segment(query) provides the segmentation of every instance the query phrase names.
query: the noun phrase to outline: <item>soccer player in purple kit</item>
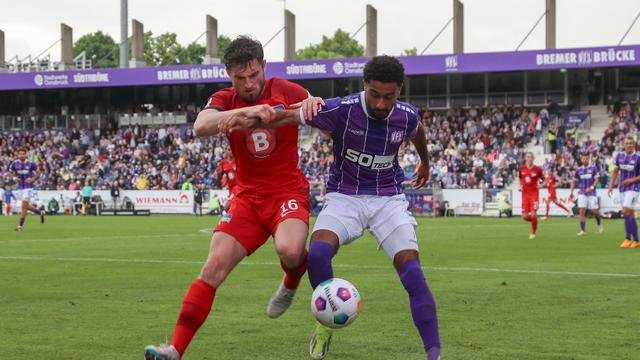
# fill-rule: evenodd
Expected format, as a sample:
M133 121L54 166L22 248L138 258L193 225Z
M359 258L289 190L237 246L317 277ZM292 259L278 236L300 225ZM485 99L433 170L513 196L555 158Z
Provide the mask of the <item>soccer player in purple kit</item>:
M595 189L598 182L598 170L596 165L590 165L590 154L583 152L580 157L581 161L581 165L576 171L570 186L570 198L574 198L573 191L577 184L579 189L577 202L579 210L580 222L580 232L577 233L578 236L586 235L586 216L587 210L591 210L596 221L599 233L603 233L603 228L601 224L601 218L599 212L599 207Z
M615 161L615 166L609 186L607 195L611 196L615 182L619 178L619 183L620 203L622 207L626 237L620 247L623 248L640 248L637 223L634 217L634 212L633 208L640 189L640 155L635 150L635 142L632 136L627 136L624 141L624 151L617 154Z
M18 232L23 231L24 223L29 210L40 216L41 223L44 223L45 212L37 208L36 205L38 198L37 192L33 189L34 183L37 178L38 169L36 164L26 158L26 150L22 148L17 149L18 158L11 163L9 169L15 176L15 182L17 183L18 189L15 193L17 201L21 201L21 212L19 220L19 225L15 228Z
M299 114L294 110L286 111L288 117L284 120L278 116L272 126L281 121L307 124L332 134L335 159L328 182L325 204L314 226L308 258L308 272L312 288L333 277L332 260L340 246L347 245L361 236L367 228L391 260L409 297L411 313L429 360L440 360L440 343L435 301L427 283L418 257L418 243L415 230L417 223L407 209L408 203L402 191L402 183L405 179L397 158L398 150L406 138L412 139L421 160L414 174L413 185L417 190L429 181L428 153L424 128L420 121L418 111L412 105L398 101L404 81L404 67L395 57L377 56L364 66L364 91L341 98L326 99L310 98L302 102ZM318 323L308 349L313 359L324 359L328 351L333 331Z

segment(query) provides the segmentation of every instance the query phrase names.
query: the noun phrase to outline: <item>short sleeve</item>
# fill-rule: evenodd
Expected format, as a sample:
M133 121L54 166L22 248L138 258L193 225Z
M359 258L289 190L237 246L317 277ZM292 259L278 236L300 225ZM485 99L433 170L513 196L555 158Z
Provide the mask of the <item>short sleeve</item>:
M204 109L215 109L219 111L223 111L230 110L230 106L233 95L233 91L229 88L225 88L218 91L211 95L205 104Z
M305 121L307 124L316 128L327 131L332 133L336 129L336 125L338 121L339 115L339 111L342 99L340 98L331 98L325 100L325 104L320 110L317 115L310 120Z
M420 121L419 115L418 115L416 111L416 115L415 118L412 114L408 113L407 114L409 117L407 127L406 137L412 139L416 137L418 128Z

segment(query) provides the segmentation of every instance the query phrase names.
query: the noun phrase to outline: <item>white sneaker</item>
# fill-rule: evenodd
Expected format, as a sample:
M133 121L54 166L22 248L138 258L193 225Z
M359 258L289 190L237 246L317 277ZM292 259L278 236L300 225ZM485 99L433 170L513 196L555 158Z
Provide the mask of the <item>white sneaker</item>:
M160 344L158 347L151 345L145 347L144 352L145 356L145 360L180 360L180 356L179 354L173 345L164 344Z
M586 235L586 232L582 231L581 231L577 233L577 236L582 236Z
M530 234L529 239L530 240L534 240L536 237L536 235L534 234Z
M271 318L276 318L282 315L290 306L295 296L296 290L292 290L285 287L283 282L281 282L279 287L270 300L267 307L267 315Z
M598 233L600 233L600 234L604 232L604 229L602 225L599 225L598 228Z
M550 218L547 216L544 217L543 216L541 220L547 220Z

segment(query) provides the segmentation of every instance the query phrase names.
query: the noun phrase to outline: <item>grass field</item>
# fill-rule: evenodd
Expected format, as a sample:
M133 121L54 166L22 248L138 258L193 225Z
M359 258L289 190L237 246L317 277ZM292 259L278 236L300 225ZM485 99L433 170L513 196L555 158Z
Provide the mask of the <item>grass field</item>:
M438 304L444 360L475 359L559 360L580 359L640 359L640 249L618 249L623 236L621 221L605 221L605 234L595 234L593 221L588 222L588 237L576 238L578 228L576 219L553 219L541 223L538 239L527 241L529 226L519 219L458 218L421 220L419 230L423 266ZM170 338L183 295L206 257L210 235L200 232L214 224L214 217L154 216L146 218L49 217L45 226L30 217L22 234L13 231L17 218L0 217L0 358L6 359L142 359L143 346ZM291 309L281 319L271 320L265 314L266 303L282 277L271 241L236 269L219 291L212 312L186 354L186 359L307 359L307 344L314 325L309 308L310 289L306 280ZM335 275L353 281L363 297L362 317L349 327L335 333L329 359L424 359L424 354L409 313L407 297L388 260L368 235L342 250L334 261Z

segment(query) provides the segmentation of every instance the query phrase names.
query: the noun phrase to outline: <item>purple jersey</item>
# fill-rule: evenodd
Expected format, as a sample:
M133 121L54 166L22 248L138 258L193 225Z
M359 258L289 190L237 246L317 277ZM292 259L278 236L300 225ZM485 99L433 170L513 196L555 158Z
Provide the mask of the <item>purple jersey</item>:
M615 160L615 165L620 171L619 184L619 188L620 192L632 191L636 191L636 192L640 190L640 183L637 182L631 185L627 186L623 186L622 184L624 180L639 176L640 174L640 155L636 152L629 155L624 152L617 153Z
M419 120L416 108L406 103L397 102L386 119L377 120L368 116L365 103L365 93L361 92L342 98L325 99L326 104L308 124L331 133L333 140L333 151L335 159L327 185L327 192L336 192L348 195L369 195L390 196L402 193L402 183L405 179L403 170L398 163L397 153L405 138L415 137Z
M587 189L593 186L594 183L598 176L598 171L595 165L589 166L582 166L577 169L575 173L574 177L577 182L577 186L579 190L578 194L590 196L596 195L595 190L589 191Z
M36 171L37 171L37 167L35 163L29 160L26 160L23 162L19 160L14 160L10 165L9 170L15 174L18 178L18 190L33 188L33 184L26 183L26 179L34 176Z

